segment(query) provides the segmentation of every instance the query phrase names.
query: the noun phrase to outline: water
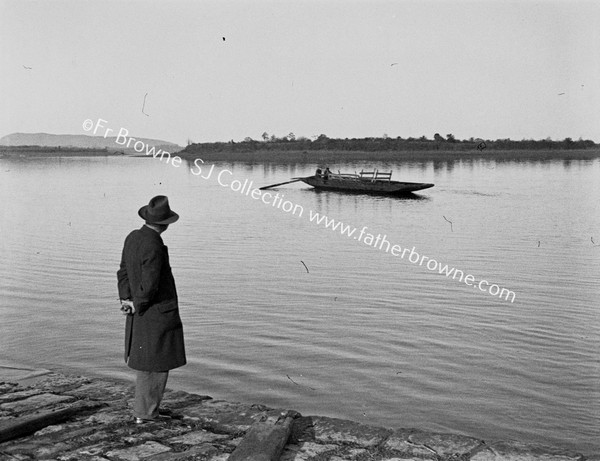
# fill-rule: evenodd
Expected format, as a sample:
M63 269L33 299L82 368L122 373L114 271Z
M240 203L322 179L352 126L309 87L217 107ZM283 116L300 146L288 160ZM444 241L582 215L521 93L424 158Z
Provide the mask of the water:
M600 450L600 320L598 312L600 259L600 160L526 162L485 160L377 165L394 170L394 179L436 183L435 188L422 192L417 200L317 192L305 185L293 184L273 190L295 207L295 215L217 183L248 180L258 187L313 173L315 164L261 165L218 163L209 179L194 175L184 163L179 168L146 158L67 158L28 160L0 159L0 227L2 258L0 269L0 348L3 358L21 363L131 379L133 375L122 360L123 319L118 310L116 277L123 241L128 232L142 224L136 211L154 195L166 193L181 219L164 234L178 288L189 364L171 373L170 386L221 398L295 409L304 414L329 415L392 428L407 427L464 433L488 440L513 439L563 446L590 453ZM387 252L382 238L391 243L472 275L476 285L481 279L516 293L513 303L425 267ZM351 237L309 220L313 211L358 228ZM341 171L359 170L366 164L340 164ZM380 235L379 246L369 245L367 234Z

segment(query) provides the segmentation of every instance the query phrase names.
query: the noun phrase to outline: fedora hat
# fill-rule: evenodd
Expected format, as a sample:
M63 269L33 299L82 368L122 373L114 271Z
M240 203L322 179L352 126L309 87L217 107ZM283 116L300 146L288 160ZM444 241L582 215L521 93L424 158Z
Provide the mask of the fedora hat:
M179 215L171 210L166 196L159 195L151 199L148 205L141 207L138 212L140 217L150 224L159 224L166 225L174 223L179 219Z

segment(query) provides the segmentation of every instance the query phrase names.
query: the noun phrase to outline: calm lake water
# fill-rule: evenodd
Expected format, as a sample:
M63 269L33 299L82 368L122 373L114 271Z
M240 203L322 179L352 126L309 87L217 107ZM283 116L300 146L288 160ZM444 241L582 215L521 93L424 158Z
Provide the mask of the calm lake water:
M376 165L381 169L394 169L394 179L436 183L416 200L319 192L299 182L273 190L295 207L296 215L236 191L216 181L220 171L223 184L248 180L258 187L313 173L315 165L260 165L217 163L210 179L195 175L185 163L178 168L147 158L65 158L28 160L0 159L0 228L2 260L0 267L0 350L5 361L133 379L122 358L123 320L117 300L116 272L125 235L142 224L136 211L154 195L165 194L182 218L164 234L180 298L189 365L171 373L170 386L230 400L259 403L394 428L407 427L463 433L488 440L513 439L569 447L589 454L600 450L600 288L600 160L527 162L483 160ZM428 268L385 251L382 239L472 275L474 287ZM357 228L351 237L310 221L312 211ZM514 303L480 290L476 284L482 280L515 293ZM369 164L347 163L331 169L358 170ZM380 235L379 246L369 245L368 234ZM366 225L362 240L355 238Z

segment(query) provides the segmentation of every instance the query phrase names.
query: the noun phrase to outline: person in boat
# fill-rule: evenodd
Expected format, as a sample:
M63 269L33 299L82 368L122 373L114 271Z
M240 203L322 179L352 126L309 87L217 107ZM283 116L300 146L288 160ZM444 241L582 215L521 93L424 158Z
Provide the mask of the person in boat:
M171 210L166 196L156 196L150 200L149 204L139 209L138 214L146 222L140 229L132 231L125 240L120 267L117 273L119 298L121 302L121 309L126 316L125 347L125 360L128 366L136 371L136 384L133 411L135 424L159 418L159 408L164 392L170 370L186 365L183 330L179 313L177 292L169 261L168 251L160 235L180 217Z
M324 180L328 180L331 174L332 174L329 168L327 167L324 172L323 176Z
M316 177L320 177L322 175L322 171L321 168L317 168L315 174Z

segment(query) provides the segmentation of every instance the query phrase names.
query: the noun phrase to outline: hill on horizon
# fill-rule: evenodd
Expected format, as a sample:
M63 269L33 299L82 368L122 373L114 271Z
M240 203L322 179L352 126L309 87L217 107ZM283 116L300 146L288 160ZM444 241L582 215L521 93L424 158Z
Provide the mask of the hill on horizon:
M0 138L0 146L9 146L13 147L20 146L61 147L67 148L106 149L113 151L122 151L128 153L137 153L133 148L133 141L129 148L116 142L117 137L110 137L82 135L59 135L44 133L13 133ZM147 138L139 138L135 137L136 141L141 141L148 146L167 151L171 153L182 150L184 148L176 144L166 141Z

